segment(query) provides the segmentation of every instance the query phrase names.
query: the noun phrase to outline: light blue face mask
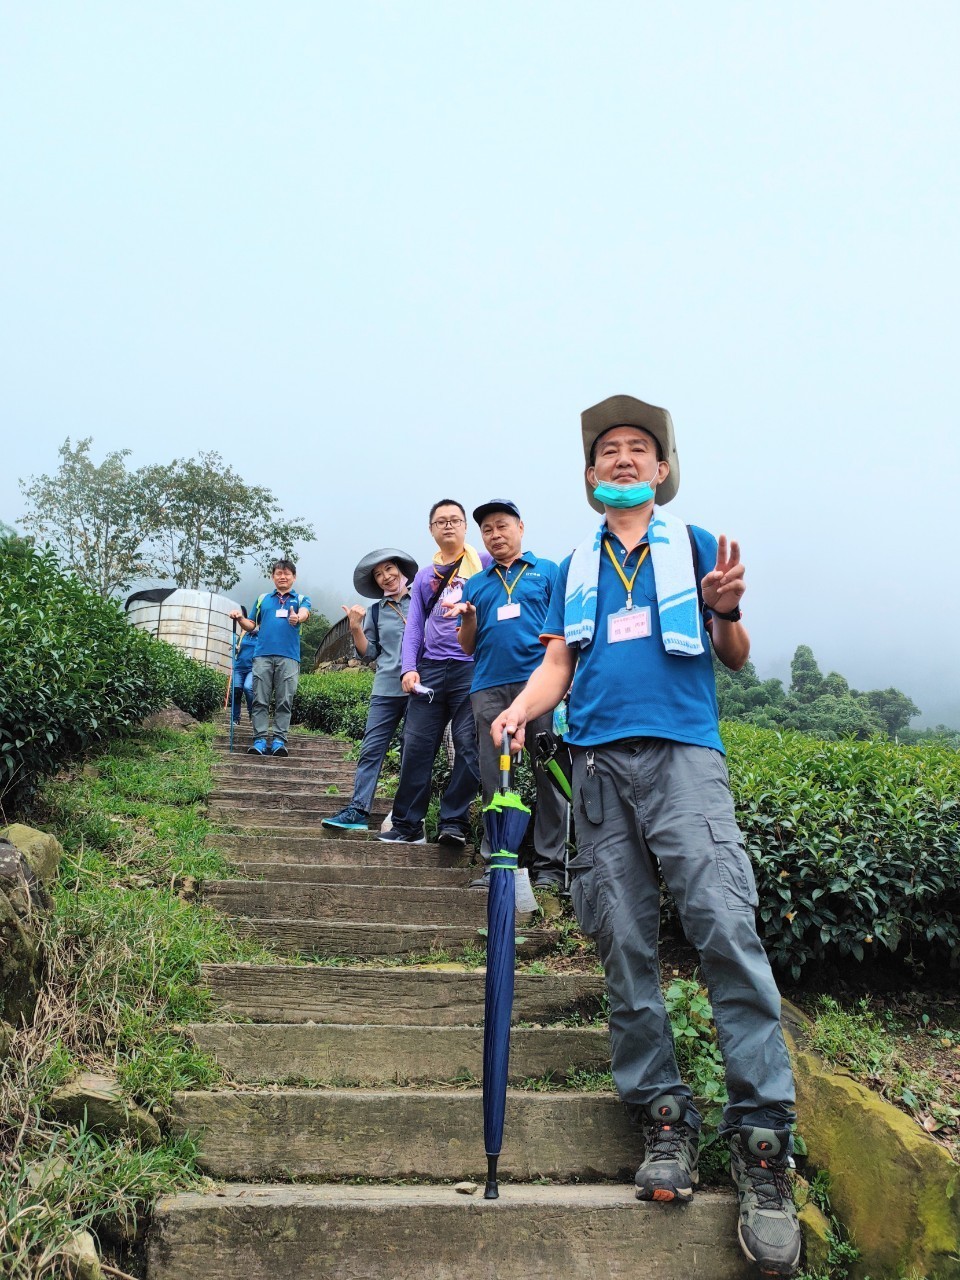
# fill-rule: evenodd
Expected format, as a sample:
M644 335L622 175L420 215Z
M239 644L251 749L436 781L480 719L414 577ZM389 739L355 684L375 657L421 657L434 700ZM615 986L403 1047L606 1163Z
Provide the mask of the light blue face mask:
M655 490L650 482L643 482L639 484L623 485L602 482L594 488L593 495L603 506L623 509L639 507L655 499ZM658 465L654 476L658 474Z

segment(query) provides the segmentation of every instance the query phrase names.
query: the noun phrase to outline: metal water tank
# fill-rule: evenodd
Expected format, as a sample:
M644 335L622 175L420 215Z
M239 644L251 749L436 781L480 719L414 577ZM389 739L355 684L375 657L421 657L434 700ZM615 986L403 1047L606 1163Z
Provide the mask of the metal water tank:
M157 588L137 592L128 597L124 608L131 624L179 648L189 656L211 667L227 672L232 669L233 625L228 615L229 611L241 608L240 604L228 597L216 593L176 588Z

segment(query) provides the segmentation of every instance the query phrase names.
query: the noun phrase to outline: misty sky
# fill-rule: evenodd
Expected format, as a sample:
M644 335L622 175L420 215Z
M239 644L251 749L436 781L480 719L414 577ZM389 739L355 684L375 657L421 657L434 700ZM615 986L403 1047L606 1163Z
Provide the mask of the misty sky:
M955 638L960 628L960 590L945 577L960 476L954 373L958 363L960 10L954 3L534 3L176 3L51 3L0 3L0 425L0 521L23 514L18 478L54 470L62 439L93 435L95 456L128 446L133 466L216 449L247 478L272 485L289 513L313 520L319 541L302 549L300 581L329 614L350 598L353 563L372 547L396 543L423 561L431 552L426 513L433 499L511 497L521 506L532 550L559 559L595 525L583 492L578 413L609 394L627 392L672 410L683 477L671 509L684 519L740 538L747 570L746 620L759 673L784 677L798 642L859 687L900 686L923 708L922 722L960 724Z

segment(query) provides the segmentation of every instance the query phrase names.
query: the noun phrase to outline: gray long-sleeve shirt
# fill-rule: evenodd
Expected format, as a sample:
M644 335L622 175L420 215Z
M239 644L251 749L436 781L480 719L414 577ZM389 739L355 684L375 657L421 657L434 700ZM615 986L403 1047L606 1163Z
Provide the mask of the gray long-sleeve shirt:
M376 672L372 691L374 695L395 697L404 696L401 686L401 651L406 619L410 604L410 595L406 594L399 602L384 599L372 605L366 612L363 630L368 643L366 655L358 655L365 664L376 662ZM375 639L374 619L376 615L379 631L379 649Z

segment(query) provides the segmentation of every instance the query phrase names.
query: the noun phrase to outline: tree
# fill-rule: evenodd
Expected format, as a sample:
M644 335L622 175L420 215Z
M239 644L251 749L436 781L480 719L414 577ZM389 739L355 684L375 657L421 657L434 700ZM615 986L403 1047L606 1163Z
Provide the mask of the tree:
M801 702L814 702L824 691L825 681L810 647L806 645L799 645L796 650L791 663L791 683L789 693Z
M136 580L151 576L152 564L144 548L157 525L159 513L159 493L152 477L144 470L129 472L125 462L130 450L110 452L99 466L90 459L91 436L72 444L68 437L59 450L60 466L54 475L20 480L20 488L31 507L21 524L51 546L62 565L104 598L128 589Z
M896 736L904 730L913 716L920 714L920 710L907 695L892 687L885 690L873 690L862 695L870 704L883 723L888 734L892 737Z
M239 579L244 560L251 557L266 574L271 564L280 555L290 555L294 542L315 541L315 530L304 521L286 519L276 498L266 486L250 485L215 452L200 453L197 459L177 459L168 467L155 467L150 470L165 496L155 539L155 576L173 580L180 588L223 590L231 588Z

